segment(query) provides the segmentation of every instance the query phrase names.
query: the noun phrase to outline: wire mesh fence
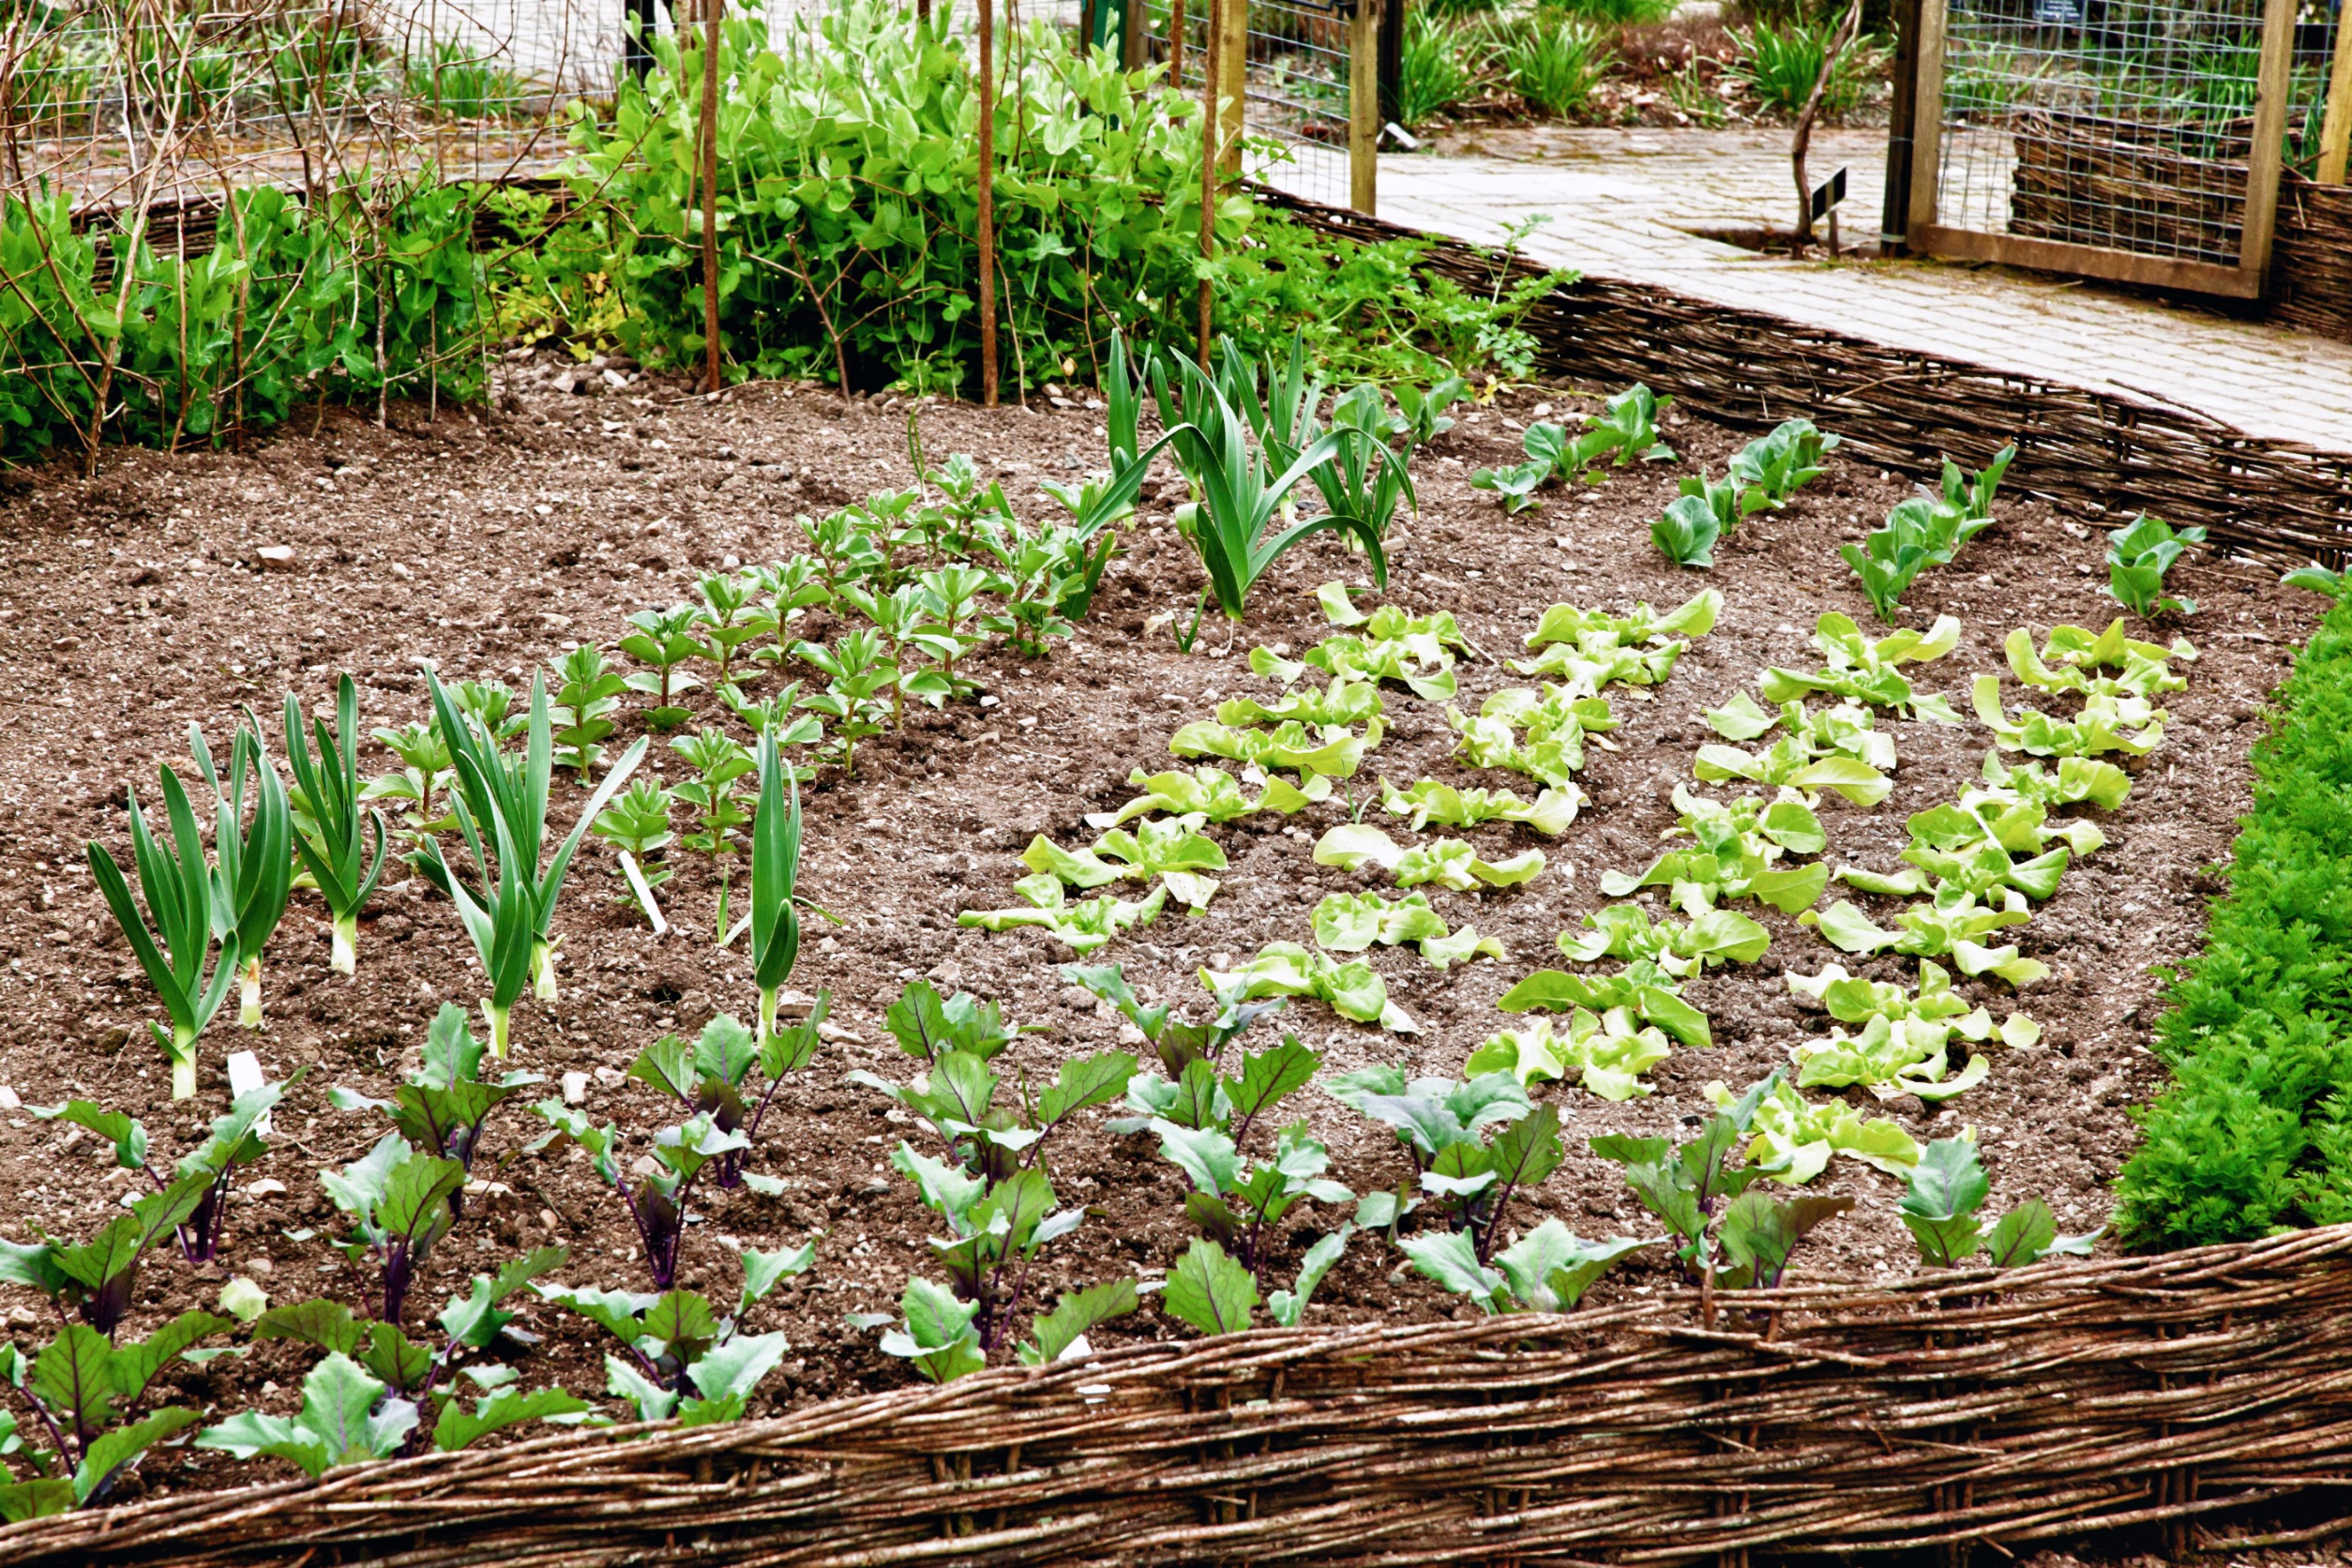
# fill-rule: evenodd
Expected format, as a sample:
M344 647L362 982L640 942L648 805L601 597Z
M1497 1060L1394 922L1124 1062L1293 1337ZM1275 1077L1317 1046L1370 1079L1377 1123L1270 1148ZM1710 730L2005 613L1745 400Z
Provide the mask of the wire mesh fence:
M2234 266L2241 261L2264 27L2264 0L1950 0L1945 19L1937 221L1951 229L2092 246L2152 258ZM2315 161L2334 21L2323 0L2313 0L2295 38L2283 153L2284 167L2308 171Z
M1308 199L1344 207L1349 200L1350 30L1353 8L1349 0L1251 0L1246 8L1243 171L1249 178L1269 182ZM1137 0L1145 7L1139 33L1145 61L1173 67L1178 80L1197 94L1202 86L1213 0Z

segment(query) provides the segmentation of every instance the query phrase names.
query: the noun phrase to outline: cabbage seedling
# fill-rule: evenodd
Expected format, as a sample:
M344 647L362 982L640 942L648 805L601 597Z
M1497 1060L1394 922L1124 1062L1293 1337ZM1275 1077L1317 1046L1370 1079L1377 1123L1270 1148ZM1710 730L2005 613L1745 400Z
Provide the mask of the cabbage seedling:
M445 865L437 841L424 845L418 868L452 897L484 968L488 990L481 1006L490 1026L492 1055L503 1059L507 1051L510 1011L528 983L544 1002L555 1000L552 922L565 873L583 837L643 757L647 742L636 741L592 794L572 829L543 867L552 750L549 704L543 682L534 679L525 750L520 757L504 752L486 729L458 714L447 691L429 669L426 676L436 716L450 746L458 777L452 804L477 874L471 888Z
M455 1219L454 1200L469 1178L465 1165L415 1147L398 1131L387 1133L367 1155L338 1171L322 1171L321 1181L332 1200L353 1222L354 1235L340 1249L354 1264L371 1257L380 1267L384 1321L400 1324L409 1287L432 1247L450 1230Z
M1931 1141L1907 1176L1907 1191L1898 1214L1916 1241L1923 1268L1952 1268L1983 1252L1996 1269L2021 1267L2051 1256L2088 1256L2103 1229L2080 1236L2060 1236L2055 1215L2045 1201L2033 1198L2004 1214L1987 1232L1978 1216L1991 1191L1972 1135Z
M85 846L88 861L102 895L163 1004L172 1026L168 1033L151 1022L150 1029L171 1065L173 1098L186 1099L196 1092L196 1039L222 1003L238 967L234 932L222 942L219 959L208 976L205 968L214 942L216 886L194 815L178 776L165 768L159 775L169 825L167 838L158 842L131 792L128 807L142 897L155 925L152 934L110 852L94 839Z
M331 968L344 974L354 973L357 918L376 886L385 855L385 827L381 812L366 812L374 828L374 854L368 856L360 802L367 796L359 782L355 753L357 723L355 685L347 673L339 680L334 727L323 717L312 717L316 759L305 739L300 703L291 692L285 701L284 722L289 761L295 780L293 848L305 874L329 909L332 935Z
M226 945L234 941L240 962L240 1024L253 1030L263 1027L261 974L264 949L282 917L291 891L294 861L291 808L283 785L265 753L258 722L239 725L233 746L230 788L223 792L201 729L190 724L190 752L216 798L214 927ZM245 820L249 782L253 799L249 827Z
M147 1250L191 1220L215 1178L209 1171L198 1170L175 1178L166 1189L140 1199L100 1229L87 1244L70 1244L51 1241L28 1244L0 1240L0 1282L25 1286L43 1293L63 1310L70 1309L98 1333L112 1339L134 1302L139 1265Z
M1495 1254L1492 1268L1478 1258L1468 1234L1457 1231L1425 1232L1398 1242L1416 1270L1448 1290L1467 1298L1486 1315L1528 1311L1559 1312L1573 1310L1591 1285L1621 1258L1657 1242L1619 1237L1606 1242L1584 1242L1557 1219L1547 1219L1517 1242Z
M740 1420L759 1384L780 1364L790 1347L784 1333L745 1334L740 1326L750 1308L785 1279L805 1274L814 1262L814 1243L792 1252L742 1252L745 1282L731 1313L722 1318L705 1295L682 1289L656 1294L561 1286L534 1286L540 1295L607 1329L623 1342L630 1359L606 1355L609 1393L629 1401L641 1421L660 1421L675 1416L683 1427Z
M1461 1082L1438 1078L1407 1079L1400 1066L1372 1066L1328 1080L1325 1092L1363 1116L1390 1127L1408 1153L1420 1193L1446 1211L1452 1229L1469 1233L1476 1259L1483 1263L1491 1256L1509 1198L1517 1190L1542 1183L1563 1160L1556 1106L1534 1107L1517 1080L1508 1072L1490 1073Z

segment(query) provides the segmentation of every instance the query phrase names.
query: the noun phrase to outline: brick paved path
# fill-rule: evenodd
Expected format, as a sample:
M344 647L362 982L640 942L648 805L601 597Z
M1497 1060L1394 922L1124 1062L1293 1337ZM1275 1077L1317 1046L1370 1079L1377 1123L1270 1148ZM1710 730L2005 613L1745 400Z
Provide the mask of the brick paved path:
M1508 225L1542 212L1554 216L1523 248L1544 262L1830 327L1895 346L2192 409L2250 433L2352 452L2352 345L2028 273L1929 262L1837 263L1771 258L1687 232L1690 226L1789 224L1795 202L1785 130L1547 129L1469 135L1467 156L1390 155L1380 160L1380 216L1392 221L1487 244L1500 241ZM1849 169L1846 235L1876 236L1883 188L1884 132L1843 129L1817 135L1808 171L1817 184L1842 164ZM1311 172L1301 171L1294 188L1312 193Z

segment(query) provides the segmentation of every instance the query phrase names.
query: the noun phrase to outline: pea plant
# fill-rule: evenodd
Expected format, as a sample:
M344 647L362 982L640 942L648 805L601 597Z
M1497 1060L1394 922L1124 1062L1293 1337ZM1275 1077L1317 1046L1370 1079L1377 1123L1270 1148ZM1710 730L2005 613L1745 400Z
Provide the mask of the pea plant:
M556 683L550 704L554 765L575 770L583 788L588 783L590 772L605 759L603 743L618 727L611 716L620 708L620 694L628 689L625 678L607 670L603 652L593 644L580 644L549 666Z
M656 731L671 730L692 719L692 711L679 704L678 698L701 686L700 678L682 667L701 655L696 635L700 615L699 608L690 603L661 610L647 609L631 613L626 622L634 630L620 641L620 650L648 668L624 677L629 689L653 698L654 705L643 714L647 724Z

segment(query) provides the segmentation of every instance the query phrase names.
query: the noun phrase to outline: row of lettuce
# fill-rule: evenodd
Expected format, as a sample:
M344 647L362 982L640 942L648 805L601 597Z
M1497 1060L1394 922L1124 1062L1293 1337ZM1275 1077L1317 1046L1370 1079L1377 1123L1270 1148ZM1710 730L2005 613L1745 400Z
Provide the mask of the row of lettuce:
M267 186L231 191L206 248L125 217L113 225L78 220L64 190L0 201L0 459L120 442L176 446L275 424L301 404L407 396L479 399L494 345L551 339L626 351L650 367L700 367L704 342L700 221L691 183L701 69L664 39L660 66L608 107L574 104L561 191L442 183L435 173L358 173L310 201ZM1440 377L1448 367L1525 374L1532 345L1515 323L1553 279L1469 289L1417 269L1421 246L1338 241L1269 210L1237 188L1217 199L1215 262L1199 258L1199 104L1095 53L1077 53L1039 31L1014 49L997 108L996 234L1003 368L1012 387L1099 377L1112 332L1179 344L1192 340L1202 266L1214 286L1218 328L1255 347L1304 331L1319 362L1382 379ZM804 376L862 389L978 392L976 95L966 46L944 11L927 25L892 6L855 0L822 17L730 20L722 45L717 270L723 355L731 378Z

